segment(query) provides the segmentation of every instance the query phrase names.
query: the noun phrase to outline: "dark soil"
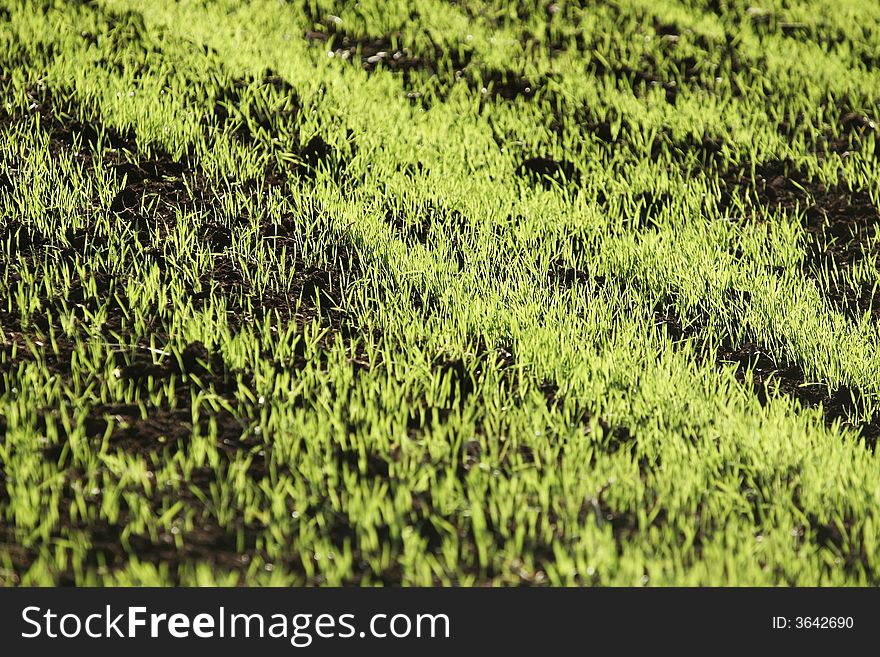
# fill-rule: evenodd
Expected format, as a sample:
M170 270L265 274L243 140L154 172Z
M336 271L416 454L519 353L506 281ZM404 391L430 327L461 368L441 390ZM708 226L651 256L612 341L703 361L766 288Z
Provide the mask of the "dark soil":
M534 97L543 82L536 80L529 80L515 71L483 66L473 60L469 48L447 50L436 44L425 52L416 53L402 41L403 35L399 32L375 36L355 36L331 18L312 16L315 29L307 31L305 35L309 41L321 44L341 60L358 63L367 73L383 69L401 74L404 87L411 99L421 99L428 86L434 87L434 95L442 100L446 97L450 85L462 81L486 100L528 98ZM431 77L440 86L426 85Z
M547 273L547 279L553 285L562 288L569 288L577 284L591 286L597 283L597 280L586 271L572 266L561 257L552 263ZM604 283L604 277L598 281L599 286Z
M0 374L11 372L33 357L24 347L24 337L43 342L50 327L56 330L56 346L39 354L51 374L70 384L75 342L54 324L63 312L82 319L82 312L105 308L108 316L101 328L110 344L117 377L144 391L148 382L175 382L175 397L156 407L100 402L91 406L82 422L92 449L99 449L107 432L106 450L143 455L148 463L157 455L165 459L188 449L192 434L216 431L216 446L227 466L243 456L252 458L247 475L258 480L268 475L269 446L251 430L251 421L259 412L237 398L238 387L252 388L251 373L230 370L221 355L196 342L188 345L174 357L157 308L152 317L153 346L126 338L124 281L119 274L92 270L86 282L75 269L71 289L62 297L46 299L54 321L39 312L23 327L17 313L0 313L6 343L0 346ZM200 224L200 239L211 250L213 263L200 280L202 291L190 290L195 305L207 296L206 289L228 298L233 328L251 312L260 316L273 313L282 320L310 321L317 316L316 296L323 296L321 321L331 330L350 337L358 334L339 307L345 280L363 270L358 252L343 238L326 255L327 269L292 260L287 264L296 272L294 289L252 291L227 248L233 244L236 225L224 222L214 207L223 193L218 183L207 178L199 167L155 148L142 153L132 134L122 134L94 118L82 121L87 112L64 95L33 87L31 111L41 113L41 127L49 134L51 154L71 153L87 168L100 159L114 171L120 190L106 209L97 202L85 212L111 212L124 230L131 230L142 244L141 257L158 261L163 271L169 267L164 254L149 245L176 223L179 211L188 211L206 217ZM171 569L196 560L244 572L250 559L258 552L258 539L265 528L245 523L242 509L221 528L192 490L200 488L210 497L209 485L218 475L212 468L190 474L175 496L197 511L198 527L176 538L166 533L155 539L139 535L121 538L130 519L126 507L113 524L103 520L72 520L67 508L61 508L55 539L84 535L92 545L86 565L113 567L124 565L133 553L145 561L165 562ZM56 256L80 263L108 246L108 238L92 226L64 235L44 235L16 218L4 218L4 226L11 238L14 280L18 267L35 267L50 244ZM293 253L294 221L283 216L280 221L262 226L262 235L273 250ZM203 389L221 397L236 413L218 407L194 421L191 411L192 395ZM35 558L38 546L13 550L16 569L23 572ZM69 455L62 431L62 443L45 447L45 458L64 464ZM327 151L317 139L306 150L306 165L315 167ZM59 425L59 408L38 409L40 423ZM0 543L26 545L11 526L1 530ZM86 476L67 462L67 486ZM59 583L73 583L72 569L59 573ZM152 500L160 516L163 490ZM73 493L63 495L64 505L72 502ZM19 343L17 356L12 357L12 344ZM28 120L24 117L4 117L8 120Z
M437 45L427 52L416 54L402 42L402 34L398 32L376 36L354 35L329 17L313 16L314 29L306 32L306 38L313 43L320 43L325 48L331 48L334 56L345 61L356 62L366 71L389 70L401 74L404 88L412 100L423 98L428 78L434 77L444 80L447 85L463 77L465 69L471 64L470 52L466 50L447 52Z
M94 157L100 157L115 173L120 189L108 207L118 221L118 227L133 234L141 244L144 256L155 261L164 273L168 266L166 257L158 246L174 227L180 213L192 213L203 218L199 235L211 249L212 266L201 274L199 290L191 286L187 291L198 308L211 293L227 297L232 325L277 313L283 321L292 316L301 297L299 310L302 321L310 321L316 307L315 295L320 293L331 308L338 306L343 271L352 275L359 271L358 257L351 245L342 242L324 259L332 265L326 268L311 266L288 255L288 266L297 273L290 289L253 290L228 250L233 242L232 235L250 218L242 216L231 221L219 215L214 207L223 195L231 192L216 182L209 180L198 166L153 147L150 155L141 152L132 134L123 134L95 119L84 124L78 118L84 110L68 102L60 108L55 97L45 89L34 90L35 108L41 115L41 125L48 128L52 153L75 150L78 158L90 167ZM335 151L316 135L302 149L300 172L307 180L327 161L336 158ZM286 248L289 255L294 253L293 220L282 217L280 223L262 225L261 233L268 247L277 253ZM75 259L86 254L86 250L106 248L107 237L94 234L88 227L76 235L68 235L59 255ZM27 256L57 239L41 235L13 218L8 224L15 236L17 251ZM267 176L268 183L284 186L287 177ZM102 212L95 199L94 212Z
M669 158L673 164L694 174L702 170L714 173L722 166L722 138L708 133L690 134L681 137L674 136L669 128L661 128L653 134L649 153L644 152L644 136L637 133L642 129L625 117L620 117L613 109L602 115L588 106L572 107L564 98L554 98L549 102L548 129L561 138L567 130L593 138L603 150L610 154L630 153L641 159L647 154L654 160ZM504 140L501 136L496 136L496 140L503 144Z
M430 216L412 216L396 208L388 207L385 214L386 222L395 229L395 231L406 243L411 244L418 243L424 245L427 243L431 227L431 220ZM434 213L434 209L430 207L426 213L430 215Z
M596 295L609 288L613 289L617 293L622 294L626 288L626 282L620 279L615 279L602 275L594 275L562 258L558 258L550 264L547 273L547 280L551 286L561 289L566 289L576 286L581 287L588 295Z
M580 173L572 164L566 161L559 161L546 157L530 157L522 161L517 171L521 175L547 188L551 187L555 184L564 185L568 183L576 185L580 182Z
M251 386L248 373L229 370L220 354L210 353L202 343L191 343L176 357L168 352L158 357L146 343L114 350L117 377L146 392L148 380L175 383L175 397L171 406L145 406L146 417L138 405L115 403L99 403L90 407L82 425L92 449L143 455L150 464L153 454L167 460L179 451L187 451L193 432L209 435L209 431L216 431L215 445L226 467L240 457L250 456L249 476L259 479L268 475L268 446L249 430L248 423L240 419L254 416L254 411L243 406L234 394L240 385ZM68 509L75 498L73 491L62 494L59 521L53 535L59 540L78 535L87 537L91 545L85 565L113 567L125 565L133 553L141 560L167 563L174 570L175 566L194 560L204 561L228 568L244 568L241 554L252 554L260 528L245 524L241 510L232 522L221 528L190 488L196 486L210 496L209 483L215 480L216 472L205 470L201 479L191 475L175 496L190 508L201 509L199 522L193 530L182 535L183 548L177 549L170 534L162 534L156 543L149 536L134 534L122 541L123 532L131 519L125 504L117 521L73 519ZM67 383L71 382L71 356L75 346L69 338L58 338L57 349L43 351L42 356L51 373ZM205 414L195 423L191 412L192 394L205 389L221 397L238 412L234 415L220 407L211 414L210 424ZM87 478L69 459L67 441L62 431L60 443L44 447L45 458L58 464L66 470L65 487ZM24 571L36 556L37 545L17 551L13 556L17 569ZM48 422L60 427L58 408L39 409L39 421L44 430ZM13 526L7 526L0 536L0 542L24 545L17 537ZM11 357L11 343L3 346L2 368L7 371L18 365ZM150 502L158 516L162 514L165 491L156 491ZM57 575L60 584L74 584L71 566ZM102 439L109 431L109 438L102 448Z
M863 395L859 390L845 386L829 391L828 386L820 382L810 382L800 366L789 361L777 359L765 349L752 343L745 343L734 349L723 347L718 353L719 363L735 363L743 376L749 368L752 372L752 384L756 394L763 404L767 402L769 393L786 395L794 398L804 407L818 407L821 403L828 426L839 420L843 427L853 430L873 450L880 432L880 417L865 423L855 424L849 419L858 412Z
M113 351L118 376L139 389L152 381L175 382L175 399L146 409L124 404L94 404L83 421L88 439L95 450L109 431L105 448L144 456L148 463L155 458L170 459L177 451L186 451L193 432L216 431L216 447L223 457L220 473L207 467L189 474L174 495L197 514L197 527L180 535L169 531L155 537L124 534L131 518L126 507L114 523L101 519L71 521L67 507L60 509L62 519L52 538L85 537L91 545L85 565L112 568L124 565L131 556L167 564L173 574L186 563L205 562L244 573L252 559L259 554L264 527L246 522L241 509L221 528L194 490L211 497L210 483L240 456L252 459L247 475L257 480L267 476L271 447L249 429L258 410L240 400L235 391L253 386L250 373L230 370L221 356L197 342L184 347L179 359L169 354L158 308L152 326L159 355L143 342ZM148 245L176 222L180 212L191 212L202 218L198 225L200 242L211 250L212 266L202 275L201 291L189 290L196 306L209 290L226 297L230 308L238 308L231 321L245 321L247 312L293 315L292 300L303 296L296 321L309 321L318 312L309 299L322 294L322 322L346 338L363 337L339 308L344 281L364 270L358 251L343 237L323 259L331 265L324 269L292 261L287 264L297 272L295 290L264 290L257 299L229 251L240 225L226 221L213 207L226 191L220 183L206 178L197 165L153 148L148 155L140 150L132 134L121 135L94 118L84 123L76 118L86 111L41 89L38 107L49 130L53 153L75 151L85 167L102 158L115 172L120 190L106 210L95 204L93 212L111 211L121 226L132 230L143 244L143 257L158 260L164 273L171 267L162 252ZM91 250L107 248L107 239L90 226L67 236L42 235L24 223L11 223L14 255L24 264L33 263L47 245L61 239L64 257L84 261ZM76 281L64 301L75 301L90 311L111 303L103 330L113 331L112 342L127 342L120 315L125 302L118 276L107 272L91 272L92 281ZM326 455L360 476L389 479L393 461L380 454L359 455L341 448ZM453 359L437 361L451 385L450 407L467 399L475 391L470 364ZM275 251L292 253L298 238L292 216L261 226L261 235ZM12 340L37 339L51 328L46 316L37 314L25 329L13 316L2 316L3 329ZM61 339L57 347L41 354L51 373L69 382L73 341ZM335 156L332 148L317 135L302 148L303 177ZM235 410L233 414L219 407L195 422L189 409L193 392L211 390ZM341 550L346 541L359 558L357 520L336 515L336 522L328 531ZM413 524L436 544L442 533L427 520L430 505L414 506ZM358 563L355 583L363 576L389 584L400 583L399 566L375 576L367 563ZM35 558L39 545L12 550L16 571L23 572ZM63 443L45 447L46 458L61 462L70 457ZM17 368L24 356L11 357L11 342L3 346L3 372ZM25 545L9 526L0 533L0 542L11 545ZM293 361L275 365L284 371L305 365L305 352L296 352ZM277 564L296 572L305 572L296 555ZM283 188L287 174L270 171L266 182ZM58 409L39 409L41 423L55 422ZM68 486L86 477L68 464ZM58 574L59 583L74 583L71 568ZM354 352L351 364L357 368L370 366ZM160 516L164 491L151 500ZM402 550L388 534L381 541ZM58 311L62 299L49 300L50 306ZM302 513L325 514L325 509L315 508ZM429 298L422 301L429 311L433 304ZM97 141L103 131L111 140ZM74 499L71 491L63 500Z
M669 210L672 206L674 202L672 196L664 192L655 194L649 191L636 194L633 198L635 212L629 215L635 219L636 228L639 230L653 230L657 228L660 214Z
M302 109L302 103L296 90L285 79L272 69L267 69L261 77L234 78L219 89L212 87L213 96L211 100L214 123L221 131L228 130L235 137L244 143L251 144L259 140L270 143L273 137L289 136Z
M541 80L530 80L514 70L501 70L489 67L483 67L479 68L471 67L465 77L471 89L481 94L482 98L491 100L500 99L511 101L519 98L532 99L544 86L545 82Z
M601 77L610 77L627 81L637 95L643 95L655 88L659 88L663 90L666 101L670 104L674 104L678 95L681 83L673 77L660 74L654 61L648 56L644 56L637 67L616 63L608 66L598 60L594 60L590 67L594 75ZM695 77L696 59L688 62L683 62L679 79L684 82L688 82Z
M212 88L212 111L203 121L209 140L215 131L226 132L243 143L256 146L269 154L273 153L279 141L296 154L296 161L291 164L271 159L265 174L265 180L277 188L286 184L291 176L311 181L315 179L320 169L327 169L338 179L347 167L346 156L317 133L300 142L296 128L303 104L295 88L274 70L268 69L259 77L234 78L218 89Z
M826 119L826 124L817 131L803 130L808 118L802 110L796 114L786 113L778 125L779 134L790 140L804 138L808 151L815 152L821 160L835 154L845 158L860 151L864 144L873 141L876 145L880 145L880 127L873 112L866 109L852 97L846 96L826 105L824 109L826 115L833 118Z
M831 390L826 383L808 379L801 366L776 353L768 347L750 342L735 343L725 339L713 354L715 362L720 366L732 364L736 365L735 377L755 394L762 404L767 404L772 397L782 395L794 398L803 408L815 408L821 405L826 425L830 426L836 422L855 433L873 452L880 432L880 414L866 421L854 420L864 403L864 392L846 385ZM700 344L706 344L705 323L701 320L684 322L670 305L666 304L654 311L655 326L666 333L675 343L694 338ZM740 303L748 303L748 296L741 293L738 297Z
M757 167L753 184L743 169L730 168L722 177L722 207L731 212L734 195L747 202L747 208L759 208L764 212L803 213L802 224L806 239L803 271L817 286L834 308L854 319L869 311L874 318L880 317L880 299L876 298L873 286L866 284L856 290L846 282L845 273L864 258L876 259L877 254L871 245L877 236L877 227L880 222L880 213L867 190L852 190L839 186L828 187L817 181L810 180L787 163L778 161L766 163ZM830 273L830 282L825 284L823 272Z
M365 71L372 72L382 67L392 71L404 72L415 70L428 70L437 71L436 65L432 65L431 61L414 56L408 48L401 43L402 33L395 33L372 37L366 36L356 37L349 33L332 21L327 21L325 25L317 25L324 29L308 31L305 36L310 41L323 44L332 49L334 56L346 61L358 62Z

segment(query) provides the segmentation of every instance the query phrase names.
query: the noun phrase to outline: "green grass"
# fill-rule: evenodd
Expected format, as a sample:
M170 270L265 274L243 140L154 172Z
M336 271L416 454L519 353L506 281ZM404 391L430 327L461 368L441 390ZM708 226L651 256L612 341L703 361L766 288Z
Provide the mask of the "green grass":
M0 3L0 477L0 583L7 585L341 585L865 585L880 582L880 479L874 445L880 408L877 240L880 7L857 0L752 3L738 0L575 2L330 2L8 2ZM779 363L770 380L729 354L752 342ZM857 222L819 237L857 199L863 206ZM560 163L553 179L527 174L536 157Z

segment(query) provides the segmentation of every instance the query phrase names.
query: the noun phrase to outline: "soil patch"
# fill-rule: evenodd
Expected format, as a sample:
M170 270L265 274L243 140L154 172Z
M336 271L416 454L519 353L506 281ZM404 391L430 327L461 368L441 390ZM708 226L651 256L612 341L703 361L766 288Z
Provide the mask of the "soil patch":
M564 160L558 161L551 158L538 156L527 158L522 161L517 170L518 174L540 184L547 189L551 188L554 184L565 185L570 183L576 185L580 183L580 174L573 164Z
M472 54L468 48L446 49L434 43L425 51L417 53L403 42L403 33L394 32L376 36L356 35L346 30L339 21L329 17L313 17L314 29L307 31L304 37L314 43L321 44L338 59L357 63L367 72L387 70L401 74L403 85L411 100L422 99L428 86L434 88L434 93L441 101L445 100L451 85L462 80L473 91L486 100L502 99L531 98L539 91L540 81L528 79L518 72L480 65L472 59ZM440 84L427 85L430 77Z
M231 223L217 211L223 196L233 190L208 179L199 166L154 147L150 156L140 150L132 134L122 134L95 118L84 123L77 118L84 110L70 100L58 101L58 95L41 88L31 90L33 111L41 113L41 125L48 131L51 153L70 152L87 167L93 166L93 158L101 158L114 173L120 188L107 209L114 215L120 229L136 237L142 248L142 256L156 262L165 276L172 276L166 256L158 246L175 227L180 215L189 214L200 218L198 229L203 244L210 247L211 266L200 275L199 288L187 279L182 279L191 300L198 308L212 294L226 297L232 326L276 312L283 322L299 309L301 321L310 321L315 315L317 294L321 295L329 308L337 309L341 299L341 279L361 271L359 257L352 245L340 241L324 259L329 266L308 265L297 256L295 224L292 217L282 217L278 223L261 225L260 234L266 247L277 254L286 253L286 264L295 274L289 278L290 288L255 290L242 271L239 261L232 253L233 237L250 219L246 216L234 218ZM13 218L6 220L13 239L11 255L21 255L30 261L50 245L58 245L57 257L75 261L107 248L109 236L98 234L91 226L65 236L42 235L32 226ZM334 158L333 150L317 136L311 139L303 150L301 172L310 176L328 159ZM255 196L259 190L244 185L244 190ZM95 213L103 211L97 199L93 199ZM278 178L270 178L266 181L272 186ZM111 292L109 286L103 286L102 293Z
M731 213L734 196L746 201L747 207L758 207L767 212L803 213L802 224L806 239L803 273L814 282L833 307L850 317L856 318L869 311L874 318L880 317L880 299L876 298L872 284L866 283L856 288L846 281L845 273L864 258L877 259L876 241L880 213L867 190L851 190L839 185L829 187L802 174L787 162L775 161L757 166L753 184L748 173L741 168L731 168L722 177L722 209Z
M244 144L252 144L258 141L265 146L271 145L273 139L281 137L288 142L295 131L295 126L302 109L302 102L295 88L273 69L267 69L260 77L252 76L233 79L221 86L211 86L205 91L209 95L213 124L222 131L227 131ZM203 121L207 124L207 116Z
M816 408L821 404L826 425L830 426L839 421L843 427L852 430L873 452L880 432L880 414L865 421L854 420L863 404L864 392L844 385L832 390L825 382L809 380L801 366L776 353L766 346L748 341L736 344L725 339L711 356L706 348L699 350L715 360L718 366L735 364L735 377L748 388L765 405L773 396L783 395L795 398L803 408ZM705 322L699 318L693 321L683 321L670 304L664 304L654 310L654 323L657 328L666 332L675 344L690 339L695 339L698 344L706 345ZM731 292L742 303L750 302L746 294Z
M509 101L519 98L532 99L544 86L544 80L530 80L521 74L513 70L503 70L490 67L472 67L468 69L465 77L471 89L480 93L483 98L489 100L501 99Z
M399 31L377 36L359 35L351 33L342 26L341 22L330 17L313 17L313 29L306 32L305 37L311 42L320 44L336 57L345 61L356 62L366 71L389 70L401 74L404 88L409 92L409 97L414 100L423 97L423 85L432 75L453 82L461 77L472 60L469 50L447 51L435 44L426 52L416 53L402 41L403 36Z
M431 227L431 220L430 216L412 216L396 208L388 207L385 212L385 217L386 221L395 231L398 235L405 243L412 244L418 243L423 245L427 244ZM434 213L434 208L428 208L425 214L430 215Z
M108 310L100 331L106 336L115 376L142 392L158 383L174 384L174 397L157 404L98 403L91 406L81 425L94 450L100 449L106 436L106 450L144 455L146 461L187 449L193 434L213 435L222 460L219 470L205 468L190 475L175 494L199 519L192 531L166 532L156 538L125 531L132 519L124 506L117 521L72 519L68 508L75 495L66 493L52 540L85 539L89 542L86 565L112 568L126 564L132 555L168 564L173 575L179 567L197 560L244 573L250 560L259 553L259 538L265 528L246 521L240 509L221 527L201 499L211 497L211 486L235 460L251 458L247 476L258 480L268 473L269 446L250 430L250 419L259 413L237 397L238 389L252 387L250 373L230 370L221 356L194 342L175 355L163 330L160 309L142 309L155 341L149 344L126 339L123 319L129 305L121 274L87 269L88 281L76 271L68 291L45 302L55 320L42 313L34 314L24 329L17 314L4 312L0 317L6 342L0 346L0 382L33 357L25 346L26 337L40 348L39 357L50 373L70 383L76 343L55 323L62 312L83 320L87 311ZM182 211L205 217L198 225L200 241L212 252L212 266L204 273L200 291L188 288L194 303L207 297L206 289L227 297L235 318L252 308L255 314L275 312L305 323L318 315L317 297L321 296L321 318L332 330L350 337L358 333L341 308L343 282L363 269L358 251L343 239L326 254L327 268L308 265L290 255L287 264L294 272L291 288L256 294L230 251L237 226L220 221L216 207L224 192L197 167L154 147L149 155L141 151L132 135L119 133L98 120L80 121L85 111L65 95L34 87L31 111L41 113L41 127L48 132L51 155L71 154L87 168L100 159L114 171L120 191L105 209L94 199L93 212L111 212L122 228L131 229L145 245L173 227ZM12 280L18 276L16 266L35 266L50 245L56 257L87 265L91 256L108 247L108 238L91 226L63 235L44 235L22 220L5 218L11 236ZM295 253L294 244L300 240L292 218L286 218L261 226L261 236L275 253ZM38 555L40 545L11 550L17 572L24 572ZM191 413L192 396L207 391L218 402L196 420ZM45 457L64 466L66 438L60 444L45 447ZM0 536L0 543L21 546L28 543L9 525ZM164 275L170 267L161 251L145 247L139 256L159 261ZM38 409L43 429L49 421L59 427L58 408ZM157 516L162 514L166 491L157 491L151 502ZM322 156L321 145L315 141L306 162L315 166ZM86 477L68 462L66 472L70 485ZM70 567L56 575L60 583L74 583ZM52 348L46 336L52 328L56 337ZM291 556L290 569L301 568Z

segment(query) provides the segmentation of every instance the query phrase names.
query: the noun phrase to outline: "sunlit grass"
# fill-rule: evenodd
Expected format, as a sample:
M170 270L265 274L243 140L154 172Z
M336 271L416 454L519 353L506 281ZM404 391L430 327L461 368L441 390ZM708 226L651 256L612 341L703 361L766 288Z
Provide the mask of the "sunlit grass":
M877 190L875 130L845 116L877 117L880 76L865 63L880 46L876 7L856 2L764 3L767 21L742 2L720 17L701 2L619 2L579 8L573 3L461 2L107 2L8 3L0 21L0 354L0 584L493 585L849 585L877 583L879 482L875 455L856 430L877 415L880 364L876 318L843 314L824 293L833 280L855 287L877 283L876 234L867 239L867 256L845 270L805 274L804 208L777 209L722 187L725 172L742 166L745 186L765 162L780 161L828 187ZM848 427L771 390L766 402L716 355L718 344L753 342L803 369L806 382L861 392ZM343 35L362 44L385 37L415 63L403 71L386 62L369 71L342 57ZM181 163L182 174L163 173L121 213L110 208L132 177L156 163ZM566 164L564 177L535 180L519 170L530 157ZM529 81L529 93L500 90L495 70ZM675 315L685 329L681 340L662 329L657 316ZM708 156L697 146L704 138L718 145ZM847 149L823 146L842 137Z

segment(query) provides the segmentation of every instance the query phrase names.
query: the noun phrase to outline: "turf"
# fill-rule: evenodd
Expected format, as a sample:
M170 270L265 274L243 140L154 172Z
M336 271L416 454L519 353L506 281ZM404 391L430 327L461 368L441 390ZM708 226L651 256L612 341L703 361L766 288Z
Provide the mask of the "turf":
M880 480L875 445L880 429L878 241L880 5L861 1L621 0L617 2L393 1L47 2L5 0L0 8L0 583L7 585L863 585L880 583Z

